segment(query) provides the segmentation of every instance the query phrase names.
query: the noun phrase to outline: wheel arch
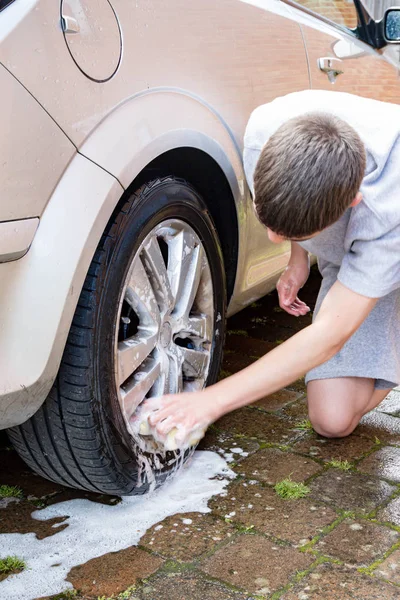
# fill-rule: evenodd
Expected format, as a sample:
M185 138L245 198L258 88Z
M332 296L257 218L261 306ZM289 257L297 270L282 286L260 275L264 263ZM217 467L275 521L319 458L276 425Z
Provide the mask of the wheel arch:
M231 298L235 283L238 259L239 241L239 234L237 213L233 193L224 172L218 163L207 153L197 148L191 147L179 147L167 151L153 159L135 178L126 191L120 202L124 201L125 194L130 194L145 183L154 179L169 176L180 178L191 184L202 197L208 208L216 228L221 243L227 280L227 302ZM208 177L203 177L206 172Z
M78 151L106 170L119 180L124 188L129 190L157 177L170 175L184 179L194 186L206 202L215 224L221 241L228 278L228 299L232 297L239 258L239 249L246 246L243 234L246 228L246 209L247 197L241 150L238 138L242 137L240 129L234 133L221 112L200 97L185 89L161 87L147 89L129 98L114 108L92 132Z

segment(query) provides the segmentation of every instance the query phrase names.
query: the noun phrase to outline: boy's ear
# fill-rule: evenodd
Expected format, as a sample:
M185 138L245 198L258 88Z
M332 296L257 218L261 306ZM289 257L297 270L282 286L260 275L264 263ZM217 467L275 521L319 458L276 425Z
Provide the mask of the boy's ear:
M358 205L361 202L362 198L362 193L360 192L359 191L356 195L356 196L350 205L350 207L354 207Z

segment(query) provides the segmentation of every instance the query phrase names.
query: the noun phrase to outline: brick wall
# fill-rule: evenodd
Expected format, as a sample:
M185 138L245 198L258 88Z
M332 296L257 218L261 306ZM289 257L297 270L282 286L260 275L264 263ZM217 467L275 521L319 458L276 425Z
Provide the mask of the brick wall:
M352 1L342 0L296 0L298 3L331 20L338 24L352 28L357 25L357 18L355 6Z

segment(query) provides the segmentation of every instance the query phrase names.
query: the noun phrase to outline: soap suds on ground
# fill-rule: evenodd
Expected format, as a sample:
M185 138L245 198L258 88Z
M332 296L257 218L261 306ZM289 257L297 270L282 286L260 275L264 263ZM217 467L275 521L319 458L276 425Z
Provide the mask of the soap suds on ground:
M234 474L228 467L226 461L216 453L204 451L195 453L190 465L183 468L176 478L151 494L145 496L125 497L116 505L105 505L80 499L63 502L32 513L33 518L44 521L56 517L66 517L67 528L52 536L38 541L34 533L22 534L0 534L0 556L16 555L27 563L27 569L23 572L9 577L0 583L0 597L9 600L33 600L38 597L54 595L72 587L65 579L71 568L108 553L118 551L137 544L148 528L170 516L178 513L201 512L209 512L207 504L211 496L221 494Z

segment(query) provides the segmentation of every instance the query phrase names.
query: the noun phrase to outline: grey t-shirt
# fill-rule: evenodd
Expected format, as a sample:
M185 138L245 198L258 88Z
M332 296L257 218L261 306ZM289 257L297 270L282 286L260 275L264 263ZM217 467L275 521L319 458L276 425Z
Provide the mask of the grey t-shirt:
M340 220L313 238L300 244L317 256L320 264L332 264L337 266L339 282L355 292L368 297L382 297L400 288L400 106L363 98L345 93L316 90L307 90L287 95L259 107L253 111L246 129L244 141L244 167L250 189L254 192L253 183L254 170L262 148L272 134L288 119L312 111L328 112L342 118L358 132L366 148L367 158L366 172L360 190L364 198L358 206L348 209Z

